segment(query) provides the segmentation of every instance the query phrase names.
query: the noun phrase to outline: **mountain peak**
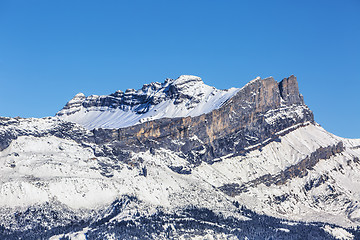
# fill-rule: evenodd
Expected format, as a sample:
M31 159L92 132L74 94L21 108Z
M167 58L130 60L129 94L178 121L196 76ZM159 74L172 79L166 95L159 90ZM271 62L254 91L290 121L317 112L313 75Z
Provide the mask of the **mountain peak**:
M82 99L80 98L85 98L85 95L84 94L80 92L80 93L77 94L73 97L75 98Z
M63 109L55 115L66 120L79 123L90 129L95 128L121 128L156 119L168 117L168 118L192 116L197 116L211 111L219 107L236 93L240 89L234 88L227 90L219 90L204 83L200 77L191 75L182 75L176 79L166 79L164 83L153 82L149 84L144 84L140 90L128 89L124 92L119 90L109 95L99 96L93 95L86 98L83 94L79 94L69 101Z
M84 94L82 93L78 93L64 106L63 110L67 112L67 114L72 114L76 112L81 106L83 102L86 98ZM61 113L60 114L61 116Z

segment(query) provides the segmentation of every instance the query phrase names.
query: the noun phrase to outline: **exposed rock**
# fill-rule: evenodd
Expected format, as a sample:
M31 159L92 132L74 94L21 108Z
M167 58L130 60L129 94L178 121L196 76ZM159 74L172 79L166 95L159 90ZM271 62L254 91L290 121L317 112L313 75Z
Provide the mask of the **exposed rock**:
M66 109L66 114L72 114L78 112L80 110L81 106L85 99L86 98L84 94L82 93L78 93L78 94L74 96L74 98L69 101L64 107L64 112ZM62 113L59 114L62 115Z
M280 93L282 98L287 102L291 104L303 102L303 96L299 93L298 84L296 77L293 75L289 76L291 77L285 78L279 83L279 85Z

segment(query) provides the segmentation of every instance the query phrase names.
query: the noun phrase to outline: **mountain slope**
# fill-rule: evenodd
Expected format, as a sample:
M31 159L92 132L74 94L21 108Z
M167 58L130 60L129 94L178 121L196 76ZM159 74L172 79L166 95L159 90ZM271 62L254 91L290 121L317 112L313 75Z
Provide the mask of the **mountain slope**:
M157 119L118 129L87 129L78 124L62 120L57 117L40 119L0 118L0 219L0 235L2 239L51 237L58 239L64 236L71 238L106 239L120 238L131 239L139 238L156 239L199 237L215 237L219 239L239 238L262 239L266 237L280 239L351 239L360 237L360 213L360 139L344 139L330 134L314 122L313 114L305 104L298 90L297 81L293 75L277 83L273 78L255 79L239 90L224 104L209 112L193 117L187 116Z

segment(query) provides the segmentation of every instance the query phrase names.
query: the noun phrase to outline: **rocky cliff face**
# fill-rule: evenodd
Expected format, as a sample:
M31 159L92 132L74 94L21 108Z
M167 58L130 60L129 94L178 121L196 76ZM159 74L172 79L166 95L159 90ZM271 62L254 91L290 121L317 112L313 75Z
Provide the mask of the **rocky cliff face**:
M280 93L282 98L289 104L303 103L303 96L300 94L299 93L298 85L296 77L293 75L291 76L283 79L279 84Z
M293 130L306 124L314 122L313 114L304 103L302 97L299 93L296 78L292 76L278 83L272 78L261 79L257 78L242 88L220 108L199 116L170 119L160 119L120 129L97 129L93 130L96 142L101 144L110 143L113 148L124 149L135 149L142 151L151 148L166 148L183 153L192 163L198 164L202 161L210 162L215 159L230 154L235 155L244 154L251 145L260 147L270 142L278 139L280 132L291 128Z

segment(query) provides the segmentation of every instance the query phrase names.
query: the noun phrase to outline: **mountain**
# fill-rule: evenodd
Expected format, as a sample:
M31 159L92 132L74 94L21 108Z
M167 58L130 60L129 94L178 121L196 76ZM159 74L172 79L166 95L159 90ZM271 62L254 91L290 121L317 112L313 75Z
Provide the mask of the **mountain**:
M175 80L168 79L163 84L152 83L137 91L117 92L108 96L89 96L77 95L54 117L40 119L0 118L0 239L9 239L178 239L360 239L360 139L344 139L329 133L314 121L313 113L306 105L299 91L296 76L290 76L277 83L273 78L256 78L240 89L218 90L204 84L199 77L182 76Z

